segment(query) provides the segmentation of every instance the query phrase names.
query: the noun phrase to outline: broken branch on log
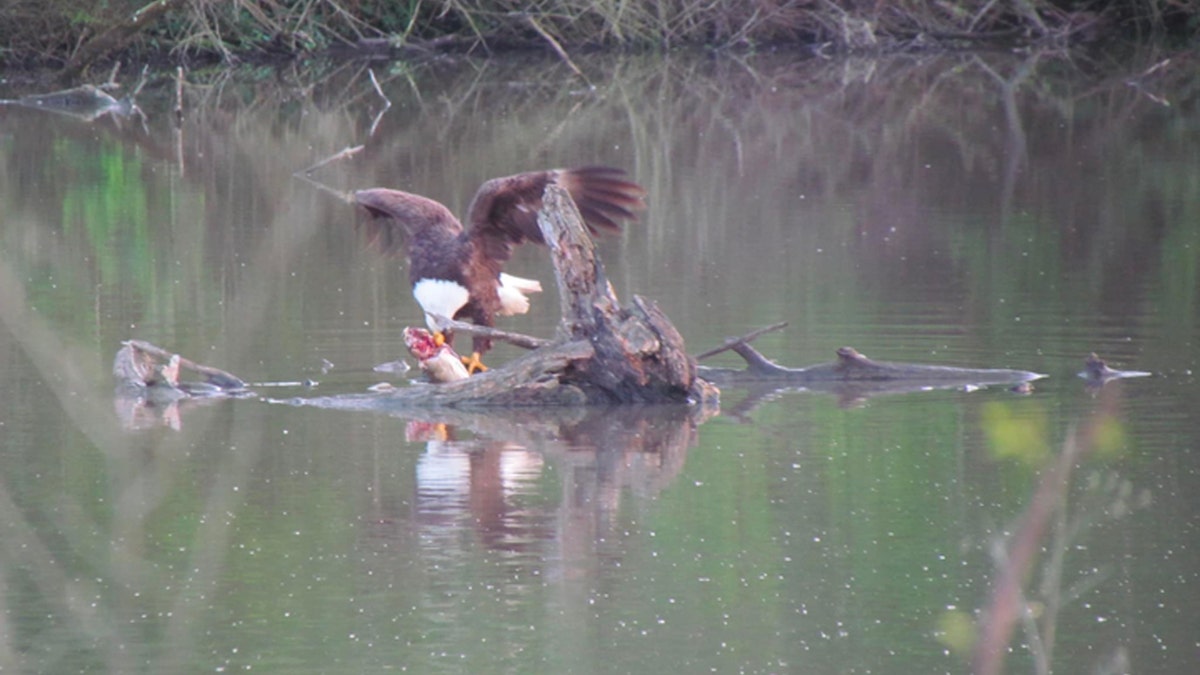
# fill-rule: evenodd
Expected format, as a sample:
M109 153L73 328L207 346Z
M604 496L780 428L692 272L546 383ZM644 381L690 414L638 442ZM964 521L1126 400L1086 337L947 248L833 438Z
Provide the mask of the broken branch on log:
M739 337L733 338L728 338L723 345L706 351L694 356L697 361L705 359L735 348L739 344L746 344L767 333L777 331L788 326L788 322L781 322L751 331Z
M347 147L319 161L307 168L293 173L293 176L306 182L318 189L334 196L340 201L350 204L354 204L354 198L352 193L335 189L311 177L312 173L328 164L354 156L364 149L364 144L351 147Z
M433 319L439 330L459 332L486 337L490 339L506 342L522 349L533 350L550 345L552 341L519 333L512 332L452 319L436 314L432 314Z
M538 222L544 240L551 251L562 310L559 333L572 339L587 340L596 353L567 374L566 380L590 391L593 402L675 402L716 400L717 390L696 376L695 362L687 355L682 337L666 317L652 302L635 296L633 307L621 308L576 206L565 189L551 183L546 189Z

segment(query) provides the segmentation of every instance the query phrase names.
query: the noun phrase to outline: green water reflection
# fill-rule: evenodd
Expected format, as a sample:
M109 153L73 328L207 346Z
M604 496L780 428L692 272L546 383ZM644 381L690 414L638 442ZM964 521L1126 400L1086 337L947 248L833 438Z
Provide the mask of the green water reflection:
M763 54L749 59L597 60L597 91L582 91L556 61L378 65L392 107L384 113L363 68L352 65L228 81L193 73L182 127L171 125L172 83L145 88L147 122L79 120L0 106L0 394L0 666L24 671L527 672L967 672L970 645L1004 557L996 543L1017 531L1033 494L1075 431L1105 420L1061 493L1028 576L1007 668L1037 673L1039 659L1059 672L1191 672L1196 664L1196 417L1200 222L1194 76L1124 84L1139 67L1005 56L819 63ZM336 411L251 400L207 402L121 429L107 372L120 340L140 337L256 381L320 379L316 393L359 392L382 377L368 368L397 357L401 328L422 323L399 263L379 259L356 240L346 207L291 175L345 146L362 143L364 152L320 171L336 189L388 185L426 193L461 211L481 179L533 167L590 163L622 165L650 190L651 212L601 251L618 294L654 297L697 352L750 328L786 319L792 326L758 341L762 351L791 366L826 361L845 343L877 358L1032 370L1050 374L1027 398L997 388L873 397L724 391L720 417L665 410L438 416ZM1157 376L1089 389L1073 374L1091 350ZM558 318L552 296L504 327L549 336ZM524 249L511 268L553 286L542 254ZM262 395L284 400L314 392L270 389Z

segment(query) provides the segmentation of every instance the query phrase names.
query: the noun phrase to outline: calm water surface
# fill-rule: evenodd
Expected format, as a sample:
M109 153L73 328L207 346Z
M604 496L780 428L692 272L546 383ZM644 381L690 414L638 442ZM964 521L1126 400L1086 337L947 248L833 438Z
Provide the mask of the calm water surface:
M854 672L969 672L971 648L1005 597L1015 609L1003 669L1016 673L1195 673L1200 666L1200 477L1200 384L1200 98L1190 69L1131 79L1154 62L999 56L819 62L767 55L743 59L599 60L589 66L597 89L584 90L557 61L375 64L392 107L385 112L362 65L240 75L189 73L183 126L172 126L173 82L154 79L141 94L145 121L0 107L0 617L0 666L22 672ZM600 249L618 294L656 299L696 353L760 325L791 322L755 344L788 366L830 361L843 344L884 360L1027 369L1049 375L1026 397L1001 387L885 395L726 389L717 415L677 409L522 411L488 414L336 410L274 402L358 392L386 378L370 368L401 356L400 331L421 322L400 261L380 259L355 236L349 207L291 175L345 147L364 144L360 155L321 167L316 177L338 190L386 185L429 195L460 212L481 180L535 167L601 163L624 167L650 191L651 211ZM319 381L317 388L263 387L250 399L136 411L113 401L109 364L122 339L141 338L258 382ZM541 250L521 250L509 269L544 281L549 295L502 327L549 337L558 321L552 274ZM1153 376L1088 387L1075 375L1090 351ZM1004 596L1004 570L1021 564L1019 592ZM502 345L490 357L497 364L517 354Z

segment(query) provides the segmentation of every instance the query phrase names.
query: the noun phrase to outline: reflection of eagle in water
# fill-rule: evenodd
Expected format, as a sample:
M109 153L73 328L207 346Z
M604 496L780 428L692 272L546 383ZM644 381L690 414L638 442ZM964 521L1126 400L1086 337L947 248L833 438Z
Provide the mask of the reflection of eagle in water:
M590 232L620 232L620 220L634 218L636 212L645 208L643 188L625 178L623 170L606 167L585 167L576 169L534 171L489 180L479 187L468 210L466 230L445 205L419 195L383 188L360 190L354 194L369 240L386 254L406 253L414 296L424 311L428 326L437 334L438 328L430 315L469 320L478 325L493 327L495 316L528 312L529 301L525 294L542 290L539 282L501 273L515 246L527 241L544 244L537 220L545 187L552 182L566 189L577 205ZM468 362L472 371L483 368L479 357L491 347L491 340L476 335L473 341L474 354ZM452 335L443 335L443 340L452 341Z

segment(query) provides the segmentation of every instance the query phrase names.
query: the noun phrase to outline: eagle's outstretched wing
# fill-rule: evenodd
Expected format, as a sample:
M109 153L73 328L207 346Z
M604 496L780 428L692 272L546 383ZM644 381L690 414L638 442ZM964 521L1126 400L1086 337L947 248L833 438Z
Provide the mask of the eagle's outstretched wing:
M487 258L498 263L508 259L514 247L527 240L544 244L537 222L537 213L541 209L544 190L553 181L568 191L578 207L589 230L594 234L601 231L620 232L620 220L636 218L637 212L645 209L645 190L637 184L626 179L624 170L609 167L591 166L578 168L528 172L489 180L480 186L471 203L466 219L469 235L483 250Z
M418 233L442 232L446 238L456 236L463 230L461 224L449 209L437 201L418 195L386 188L372 188L356 191L353 196L360 215L358 222L370 245L387 255L402 255L407 253L409 244Z

